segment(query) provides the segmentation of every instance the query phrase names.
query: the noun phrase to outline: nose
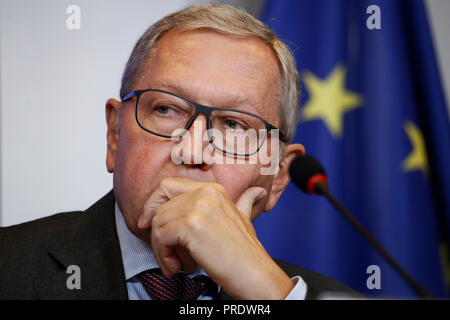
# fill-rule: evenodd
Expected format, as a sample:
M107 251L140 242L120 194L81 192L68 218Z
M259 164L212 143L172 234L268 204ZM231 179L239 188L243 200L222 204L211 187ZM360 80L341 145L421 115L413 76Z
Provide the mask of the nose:
M205 149L209 144L207 133L207 124L206 116L200 113L192 125L186 133L182 137L182 150L180 154L181 158L181 162L186 165L201 165L205 164L205 160L203 156L203 153Z

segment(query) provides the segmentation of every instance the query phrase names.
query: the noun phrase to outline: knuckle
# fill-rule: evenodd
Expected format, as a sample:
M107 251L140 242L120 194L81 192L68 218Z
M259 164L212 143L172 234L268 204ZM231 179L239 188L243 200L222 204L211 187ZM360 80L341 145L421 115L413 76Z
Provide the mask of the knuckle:
M213 197L216 196L226 193L225 188L221 185L217 183L211 183L202 187L203 191L203 193L209 195Z
M160 225L160 221L161 217L162 216L158 215L159 211L158 209L155 209L155 213L153 217L152 218L152 226L155 226L156 227Z
M204 221L203 216L202 216L199 214L191 214L191 215L187 217L187 224L191 230L198 230L202 225Z
M160 186L161 188L166 189L169 185L171 181L170 182L170 178L166 178L162 180L161 179Z
M164 237L164 232L159 228L155 228L153 232L153 236L155 240L159 243L161 243Z
M226 193L226 192L225 188L220 184L217 183L213 184L213 188L215 191L224 194L222 193Z
M195 206L198 208L207 209L205 208L210 208L212 206L213 202L212 200L206 197L202 197L195 200Z

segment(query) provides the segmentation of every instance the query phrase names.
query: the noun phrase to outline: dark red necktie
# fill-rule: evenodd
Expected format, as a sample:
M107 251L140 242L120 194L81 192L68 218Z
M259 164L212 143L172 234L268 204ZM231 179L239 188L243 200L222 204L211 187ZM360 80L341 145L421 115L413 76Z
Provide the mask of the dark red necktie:
M179 273L175 274L172 278L168 278L163 275L162 274L160 269L152 269L142 273L138 276L145 289L152 299L153 300L195 300L207 286L211 285L212 281L206 276L198 276L192 279L188 278L185 274Z

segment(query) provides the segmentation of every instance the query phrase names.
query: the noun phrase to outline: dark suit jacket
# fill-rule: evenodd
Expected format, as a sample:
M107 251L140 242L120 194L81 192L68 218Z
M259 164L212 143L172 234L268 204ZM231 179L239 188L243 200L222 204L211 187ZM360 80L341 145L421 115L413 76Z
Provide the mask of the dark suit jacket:
M0 299L128 299L120 247L115 227L114 209L115 199L112 191L101 199L84 212L68 212L59 214L14 226L0 228ZM280 261L276 261L289 276L300 275L308 285L307 298L312 299L322 292L340 292L351 294L358 294L337 281L311 271ZM80 267L81 273L81 289L68 290L66 282L71 274L65 273L69 265L76 265ZM231 299L223 290L218 298L222 299Z

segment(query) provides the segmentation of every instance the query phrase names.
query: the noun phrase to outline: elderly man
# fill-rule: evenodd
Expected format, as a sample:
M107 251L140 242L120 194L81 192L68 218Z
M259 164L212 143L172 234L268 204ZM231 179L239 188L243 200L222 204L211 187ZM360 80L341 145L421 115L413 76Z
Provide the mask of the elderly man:
M289 182L288 168L293 159L305 153L303 145L289 143L293 137L298 119L299 85L295 62L287 47L262 22L231 6L190 6L166 17L151 26L137 42L125 69L120 93L121 101L110 99L106 102L107 140L106 170L114 174L114 189L84 213L76 212L64 213L20 225L2 229L0 235L0 298L167 299L295 299L313 298L322 291L352 292L336 281L292 265L272 259L258 240L252 223L262 211L269 211L274 207ZM257 155L264 153L276 155L269 164ZM268 167L273 167L271 174L263 174Z

